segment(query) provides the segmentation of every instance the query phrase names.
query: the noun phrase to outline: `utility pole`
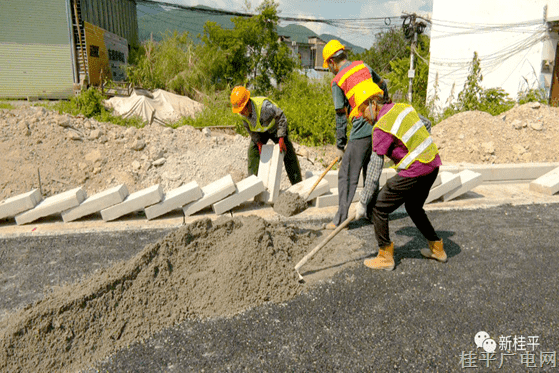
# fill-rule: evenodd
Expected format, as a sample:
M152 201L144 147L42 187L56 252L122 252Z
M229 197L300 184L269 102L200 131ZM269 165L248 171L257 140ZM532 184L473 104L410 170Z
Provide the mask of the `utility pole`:
M408 100L411 105L412 101L412 96L413 80L415 76L414 62L415 56L415 50L417 43L416 15L414 14L410 15L410 27L413 32L413 36L411 45L410 50L411 50L410 57L410 68L408 72L409 83L408 96Z
M412 39L410 50L410 69L408 70L409 86L407 98L411 104L412 100L413 80L415 76L415 68L414 64L415 60L415 56L418 40L418 35L424 32L426 25L427 24L421 21L424 20L430 23L430 20L417 15L416 13L410 14L406 13L402 17L404 20L402 25L404 33L406 39ZM421 19L418 22L418 18Z

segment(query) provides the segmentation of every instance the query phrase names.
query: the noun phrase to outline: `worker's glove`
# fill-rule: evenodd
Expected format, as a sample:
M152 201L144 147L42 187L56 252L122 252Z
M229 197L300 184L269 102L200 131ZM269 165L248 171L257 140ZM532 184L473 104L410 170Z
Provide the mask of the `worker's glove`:
M259 154L260 155L261 153L263 144L260 142L257 143Z
M284 137L280 137L279 139L279 143L280 153L286 153L287 151L287 149L285 144Z
M340 162L340 164L345 151L344 150L343 148L336 148L336 154L338 158L338 162Z
M363 204L360 202L359 202L356 207L356 214L355 219L357 220L362 218L366 216L367 211L367 207Z

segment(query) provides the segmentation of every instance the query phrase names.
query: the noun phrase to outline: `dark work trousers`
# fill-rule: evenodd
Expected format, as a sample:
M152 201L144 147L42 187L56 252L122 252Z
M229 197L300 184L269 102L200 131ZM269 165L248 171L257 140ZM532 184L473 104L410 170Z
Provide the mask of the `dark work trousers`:
M286 146L286 153L284 157L284 165L289 179L292 185L302 181L302 176L299 162L292 143L287 136L283 138ZM257 144L253 141L251 141L248 150L248 175L257 175L260 161L260 156ZM279 138L274 134L264 132L259 134L262 144L266 144L271 139L275 144L279 144Z
M338 173L338 192L339 196L338 209L334 217L333 222L337 227L348 218L348 212L356 191L361 171L362 172L364 181L367 171L367 167L369 163L372 152L372 136L368 136L363 138L348 141Z
M388 219L390 214L403 204L409 216L415 225L426 239L430 241L437 241L440 239L437 235L432 225L427 216L423 207L432 186L439 172L439 168L437 168L430 173L426 175L418 177L402 177L397 175L389 179L380 191L373 210L372 219L379 247L390 245L389 228Z

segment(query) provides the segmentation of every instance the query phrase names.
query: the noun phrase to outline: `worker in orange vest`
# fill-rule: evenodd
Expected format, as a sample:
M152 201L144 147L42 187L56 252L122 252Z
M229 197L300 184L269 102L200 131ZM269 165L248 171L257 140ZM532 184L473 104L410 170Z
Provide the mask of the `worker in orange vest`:
M288 126L286 117L282 110L270 99L266 97L251 97L250 93L244 86L235 86L230 97L233 113L237 113L242 118L245 128L251 136L251 142L248 149L248 175L257 175L258 171L262 146L271 140L280 147L280 152L285 153L284 162L287 175L292 185L302 181L302 177L299 162L292 143L288 136Z
M347 135L348 115L354 108L354 93L363 82L371 79L383 89L385 102L390 102L387 86L381 77L362 61L351 62L347 60L347 54L343 45L337 40L330 40L323 49L323 67L329 69L335 76L331 83L331 87L334 105L336 112L336 139L337 155L341 160L338 175L338 189L339 197L338 210L332 222L326 225L326 229L333 229L347 219L349 208L353 200L359 180L362 171L364 180L367 173L367 167L372 153L372 131L361 115L354 117L352 123L352 127L348 141Z

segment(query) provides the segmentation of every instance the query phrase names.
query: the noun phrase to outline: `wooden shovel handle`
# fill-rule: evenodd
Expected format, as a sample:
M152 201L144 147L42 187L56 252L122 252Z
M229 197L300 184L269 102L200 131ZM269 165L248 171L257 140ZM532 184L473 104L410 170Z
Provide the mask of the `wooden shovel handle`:
M306 195L304 199L307 200L316 187L319 183L324 177L327 173L335 164L339 159L339 157L336 157L328 167L323 172L311 188L309 192Z
M298 271L300 267L304 265L313 255L323 247L334 237L352 221L354 220L355 216L355 212L351 212L347 219L342 223L333 231L318 245L309 253L298 262L295 267L295 270Z

